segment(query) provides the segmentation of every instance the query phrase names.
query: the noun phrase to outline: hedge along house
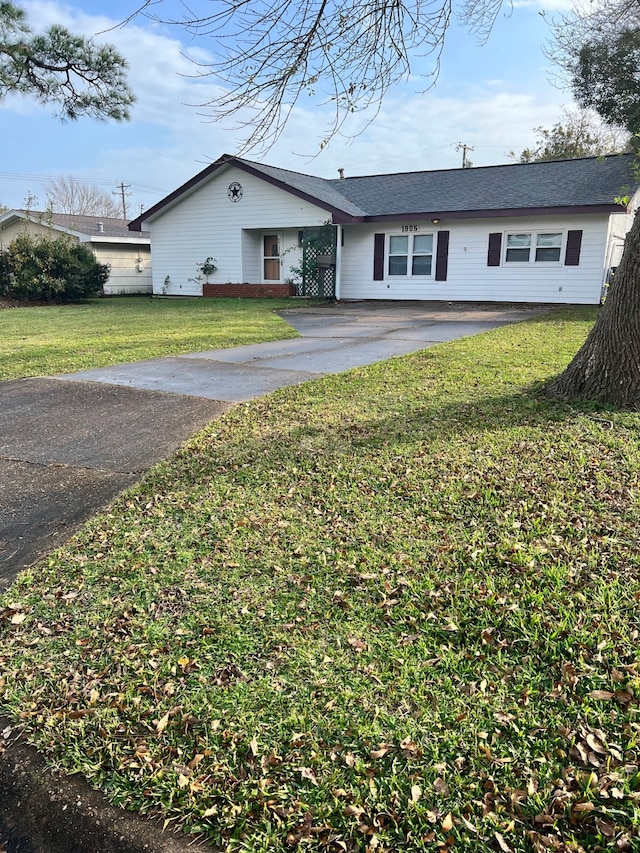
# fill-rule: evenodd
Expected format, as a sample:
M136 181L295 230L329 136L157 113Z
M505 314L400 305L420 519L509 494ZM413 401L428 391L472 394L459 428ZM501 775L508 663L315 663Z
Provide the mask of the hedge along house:
M126 220L92 216L18 210L9 210L0 215L0 249L6 247L20 234L26 231L31 234L52 237L66 237L86 245L92 250L98 262L110 265L110 276L103 289L104 295L124 295L152 292L150 241L148 233L135 234L129 231Z
M633 202L626 210L613 199L638 188L633 173L633 155L357 177L328 180L225 155L128 225L132 230L149 229L153 248L153 293L160 295L282 295L294 292L288 282L301 265L305 235L329 221L335 236L335 293L337 299L456 300L598 304L609 269L617 264L625 235L631 224ZM207 258L215 258L215 271L205 278L198 269Z

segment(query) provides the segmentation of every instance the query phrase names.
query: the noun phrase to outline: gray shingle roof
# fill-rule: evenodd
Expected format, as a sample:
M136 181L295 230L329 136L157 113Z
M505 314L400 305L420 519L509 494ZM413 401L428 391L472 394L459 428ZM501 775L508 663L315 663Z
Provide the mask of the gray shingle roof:
M148 238L148 232L142 232L138 235L132 233L128 228L128 220L124 219L93 216L67 214L33 211L28 211L29 216L33 219L37 219L46 225L50 222L57 226L93 237L100 237L129 238L133 237ZM99 222L103 227L101 231L99 228ZM28 214L23 209L21 213Z
M615 196L634 192L638 185L633 168L635 155L627 154L606 157L458 169L388 174L337 179L326 179L226 155L220 158L130 223L130 230L139 230L143 221L150 219L223 168L235 165L326 209L338 223L418 215L460 217L523 214L529 211L544 212L597 209L615 211Z
M612 204L615 196L638 186L633 173L634 154L609 156L603 159L591 158L471 168L347 178L327 181L342 195L370 216L465 211L521 210L527 208L583 207Z
M356 203L352 202L341 190L340 185L345 181L335 181L267 165L244 160L237 158L239 162L251 167L252 171L262 173L271 179L275 180L340 210L352 216L359 217L366 215L366 211Z

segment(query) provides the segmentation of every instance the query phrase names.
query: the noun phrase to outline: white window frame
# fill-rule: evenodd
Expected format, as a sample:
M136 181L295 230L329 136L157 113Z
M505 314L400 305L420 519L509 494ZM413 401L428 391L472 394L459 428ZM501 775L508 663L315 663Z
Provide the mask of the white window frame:
M526 230L517 230L505 231L503 235L503 249L502 264L515 267L516 268L531 265L561 265L566 251L566 231L562 229L549 230L535 229ZM531 238L529 247L529 256L528 260L508 260L507 254L510 248L515 249L519 247L508 246L508 237L518 235L526 235ZM546 248L559 248L559 255L557 260L539 260L536 258L537 250ZM546 247L538 245L538 238L543 235L560 235L560 245L557 247Z
M395 232L387 234L385 260L385 278L389 278L393 280L405 280L409 279L418 280L433 279L435 274L435 268L436 254L435 250L436 236L436 232L430 232L404 233L399 233ZM398 253L396 256L407 257L407 273L390 273L390 259L395 256L391 251L391 243L392 239L398 237L407 239L407 255ZM412 270L414 257L426 257L431 256L431 271L429 275L421 274L413 274ZM432 243L430 253L418 252L414 252L414 243L416 238L421 238L424 237L431 237Z

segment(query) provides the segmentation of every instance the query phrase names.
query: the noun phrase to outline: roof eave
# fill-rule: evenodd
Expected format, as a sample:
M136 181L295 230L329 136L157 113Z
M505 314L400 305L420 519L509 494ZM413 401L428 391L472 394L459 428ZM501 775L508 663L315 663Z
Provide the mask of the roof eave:
M335 216L350 216L347 212L311 194L297 188L293 187L285 182L254 168L248 163L241 160L236 160L233 165L263 180L268 183L281 189L331 213L335 220Z
M87 235L87 239L82 242L87 242L99 244L114 243L130 245L150 245L150 237L146 236L120 236L100 234L94 235Z
M234 158L230 155L225 154L213 163L206 167L182 185L158 202L135 219L128 223L128 227L130 231L143 231L143 223L151 220L165 209L170 206L184 195L188 193L198 185L229 164Z
M612 202L607 204L545 207L511 208L479 209L466 211L454 210L442 210L372 215L364 217L354 217L342 220L342 224L349 222L386 222L405 221L409 219L432 220L478 219L562 215L573 214L580 215L604 213L623 213L626 208Z
M9 210L0 216L0 227L6 223L11 224L16 221L27 222L35 225L39 225L45 228L70 235L81 240L85 232L79 232L73 229L63 226L52 221L44 221L39 217L32 216L21 211L13 210Z

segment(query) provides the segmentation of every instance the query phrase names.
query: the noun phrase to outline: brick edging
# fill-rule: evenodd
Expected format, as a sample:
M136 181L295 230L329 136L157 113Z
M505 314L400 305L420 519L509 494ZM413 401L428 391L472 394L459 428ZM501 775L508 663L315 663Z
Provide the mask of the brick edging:
M296 285L285 283L259 284L249 283L204 283L203 288L203 297L250 298L279 298L296 296Z

